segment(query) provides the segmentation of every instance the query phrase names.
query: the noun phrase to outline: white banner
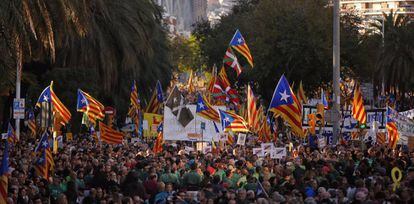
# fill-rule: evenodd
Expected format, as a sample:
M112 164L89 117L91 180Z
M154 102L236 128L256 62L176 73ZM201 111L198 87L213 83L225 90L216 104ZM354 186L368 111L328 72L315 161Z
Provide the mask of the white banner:
M253 155L257 155L259 157L264 157L264 152L262 148L261 147L259 148L254 148L252 149L253 153Z
M275 149L271 152L270 157L273 159L281 159L285 157L286 157L287 153L286 148L284 147L280 147L282 148L273 148Z
M393 119L396 123L398 130L401 136L407 136L405 137L414 136L414 121L413 121L404 115L400 113L390 114L391 119Z
M274 147L273 143L262 143L261 146L262 149L264 154L267 155L265 154L269 154L273 151Z
M246 141L246 134L244 133L239 133L238 136L237 145L239 145L244 146Z
M411 110L400 112L398 113L401 115L406 117L410 119L414 119L414 109L411 109Z
M214 138L214 142L219 140L219 134L216 133L215 128L213 122L202 117L196 114L196 105L188 105L185 107L189 108L194 117L194 119L185 127L182 126L177 119L177 117L173 115L170 108L166 106L164 108L164 140L169 140L190 141L200 141L211 142ZM201 122L205 122L205 130L202 131L200 126ZM221 132L221 124L216 123L216 124ZM218 108L225 109L225 107L214 106L214 108Z

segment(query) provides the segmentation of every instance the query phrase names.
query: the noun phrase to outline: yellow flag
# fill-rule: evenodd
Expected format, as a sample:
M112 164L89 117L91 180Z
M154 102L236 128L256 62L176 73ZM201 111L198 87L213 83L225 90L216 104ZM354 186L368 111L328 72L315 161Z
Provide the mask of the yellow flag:
M157 130L158 126L162 121L163 123L163 115L156 114L150 113L144 113L143 118L143 127L144 137L156 137L158 134Z
M57 135L57 131L54 131L53 134L53 153L56 154L58 153L58 148Z
M195 92L195 88L193 84L193 71L191 70L188 82L188 91L189 93L193 93Z
M67 132L69 133L66 133L66 140L69 141L73 140L73 136L71 132Z

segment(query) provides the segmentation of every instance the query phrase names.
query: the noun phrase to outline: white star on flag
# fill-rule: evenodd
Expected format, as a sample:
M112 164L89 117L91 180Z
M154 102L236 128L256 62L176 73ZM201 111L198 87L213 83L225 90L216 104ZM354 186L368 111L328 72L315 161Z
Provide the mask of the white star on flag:
M240 38L238 38L238 43L242 43L242 39Z
M45 94L43 97L45 102L48 102L48 98Z
M231 120L227 117L225 117L224 121L227 123L231 122L229 121Z
M199 102L201 103L198 103L199 107L201 108L199 109L204 109L204 107L203 103Z
M288 98L291 96L287 94L285 89L284 92L280 92L281 97L280 101L284 100L285 102L286 100L286 104L288 102Z

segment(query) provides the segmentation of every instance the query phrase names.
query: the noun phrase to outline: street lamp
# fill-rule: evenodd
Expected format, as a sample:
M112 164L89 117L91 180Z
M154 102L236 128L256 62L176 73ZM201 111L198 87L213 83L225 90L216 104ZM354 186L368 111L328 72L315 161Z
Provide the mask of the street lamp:
M333 97L333 125L333 144L335 145L337 144L340 132L340 122L339 124L340 118L340 77L340 0L333 0L333 92L334 90Z

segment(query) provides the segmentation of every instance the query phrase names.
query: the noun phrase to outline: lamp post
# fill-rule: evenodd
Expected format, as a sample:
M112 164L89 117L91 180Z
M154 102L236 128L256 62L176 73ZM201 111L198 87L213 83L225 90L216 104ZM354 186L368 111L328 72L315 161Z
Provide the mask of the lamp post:
M340 134L340 0L333 0L333 92L334 90L333 99L333 144L336 145Z

